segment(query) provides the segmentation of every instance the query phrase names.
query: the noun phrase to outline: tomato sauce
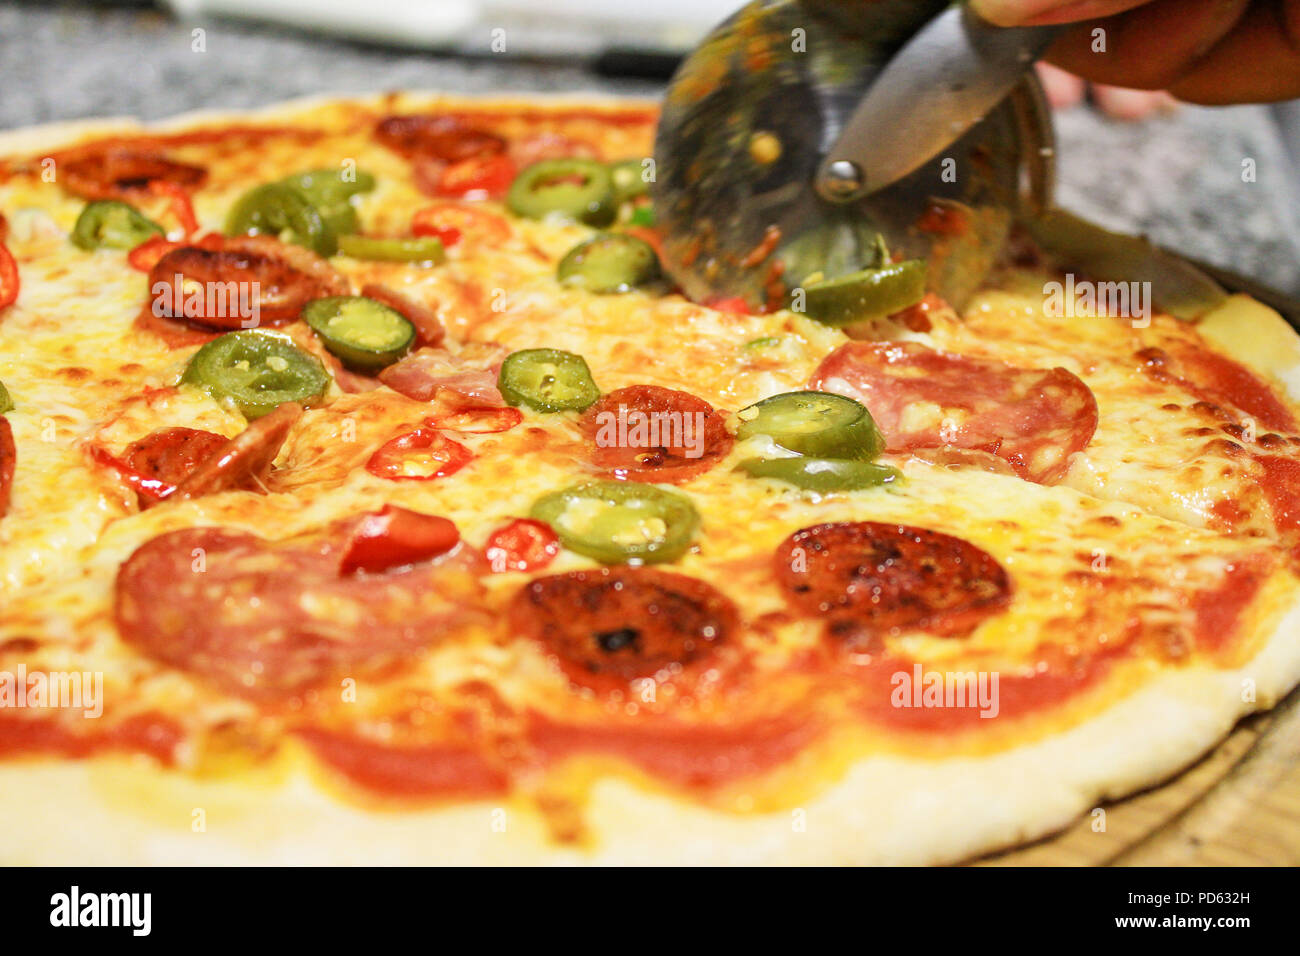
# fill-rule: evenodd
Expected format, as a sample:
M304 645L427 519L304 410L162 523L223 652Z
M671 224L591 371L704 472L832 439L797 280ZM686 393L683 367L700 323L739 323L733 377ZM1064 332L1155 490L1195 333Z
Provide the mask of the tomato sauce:
M129 717L114 725L101 727L101 721L77 720L80 725L93 723L96 727L90 732L74 732L66 721L47 716L36 718L0 713L0 757L39 754L56 754L64 757L79 758L115 751L146 754L165 764L171 765L184 736L181 727L165 717L155 714L142 714Z

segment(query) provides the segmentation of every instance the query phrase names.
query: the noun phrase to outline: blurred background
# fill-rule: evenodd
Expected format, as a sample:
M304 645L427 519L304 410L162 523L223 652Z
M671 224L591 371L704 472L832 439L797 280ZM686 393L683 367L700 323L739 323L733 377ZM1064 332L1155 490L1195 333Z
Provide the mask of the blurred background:
M128 115L152 120L195 109L242 109L303 95L415 88L459 93L560 90L656 96L680 56L741 0L157 0L0 2L0 129L81 118ZM1300 297L1300 107L1297 103L1210 109L1180 105L1171 108L1096 94L1081 99L1067 92L1058 96L1059 203L1110 228L1145 234L1169 247ZM1256 182L1242 183L1243 160L1254 160ZM1119 118L1152 109L1139 119Z

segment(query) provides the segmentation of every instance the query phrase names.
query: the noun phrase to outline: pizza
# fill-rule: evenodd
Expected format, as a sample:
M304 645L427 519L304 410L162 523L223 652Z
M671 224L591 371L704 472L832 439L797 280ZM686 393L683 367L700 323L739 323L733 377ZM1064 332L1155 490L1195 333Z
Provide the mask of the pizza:
M962 860L1053 832L1097 805L1168 777L1214 746L1242 715L1271 706L1300 680L1300 340L1275 312L1239 295L1192 321L1047 308L1043 291L1063 275L1046 251L1018 249L960 311L923 289L924 264L876 262L889 296L844 279L810 282L809 311L687 301L661 273L649 183L655 106L626 100L481 99L395 94L296 103L246 115L201 115L147 128L122 120L12 132L0 139L0 513L0 803L10 820L8 863L936 863ZM961 228L952 209L917 228Z

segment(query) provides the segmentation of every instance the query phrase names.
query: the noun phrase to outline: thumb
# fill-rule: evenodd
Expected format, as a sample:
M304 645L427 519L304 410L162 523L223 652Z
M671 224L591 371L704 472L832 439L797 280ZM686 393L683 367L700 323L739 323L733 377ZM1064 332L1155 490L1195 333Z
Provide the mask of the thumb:
M999 26L1044 25L1094 19L1119 13L1145 4L1150 0L971 0L971 8L983 18Z

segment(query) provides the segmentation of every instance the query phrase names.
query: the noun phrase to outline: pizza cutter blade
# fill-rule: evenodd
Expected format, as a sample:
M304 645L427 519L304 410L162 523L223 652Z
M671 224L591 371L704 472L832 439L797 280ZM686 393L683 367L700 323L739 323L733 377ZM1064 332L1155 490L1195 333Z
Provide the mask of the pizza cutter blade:
M995 52L970 31L998 29L971 24L968 12L943 0L757 0L727 19L681 64L668 89L656 138L655 209L665 233L663 265L690 298L704 302L740 297L752 309L777 305L810 274L832 278L869 265L879 235L894 255L929 261L929 287L958 306L977 288L1002 247L1014 218L1043 211L1051 201L1053 140L1049 114L1029 65L1050 34L1012 30ZM942 26L953 62L940 69L933 61ZM857 161L856 176L835 184L836 167L851 154ZM992 79L979 79L994 61L1001 64ZM900 118L888 129L875 128L892 116ZM941 119L941 130L920 121Z

